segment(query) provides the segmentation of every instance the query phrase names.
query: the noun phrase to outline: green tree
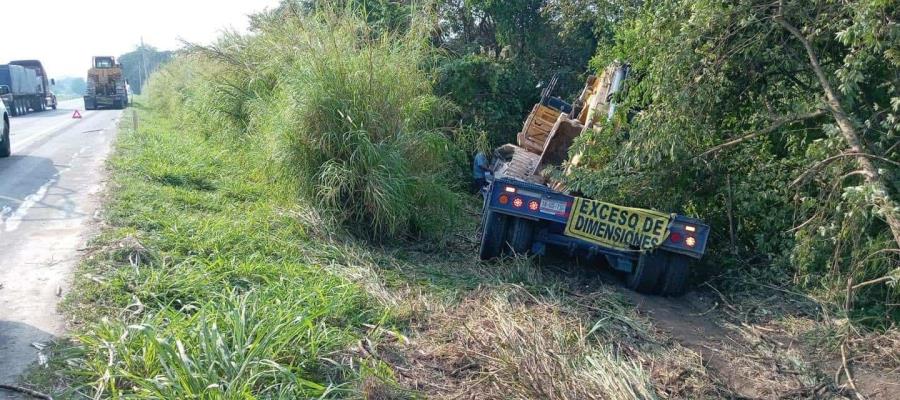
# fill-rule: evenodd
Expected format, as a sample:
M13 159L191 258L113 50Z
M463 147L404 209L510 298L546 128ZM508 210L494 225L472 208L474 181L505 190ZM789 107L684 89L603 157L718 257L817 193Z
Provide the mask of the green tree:
M633 78L616 121L579 142L586 158L571 182L585 193L608 198L612 195L630 203L692 213L710 221L715 229L716 261L748 265L771 264L793 272L793 281L812 288L826 287L825 296L841 301L848 281L896 281L899 271L896 196L898 192L897 162L900 103L900 53L896 3L871 0L849 4L832 0L752 1L747 2L664 0L645 2L638 12L614 30L614 43L600 46L593 64L599 69L615 59L631 62ZM873 284L862 287L857 313L898 318L900 311L883 299L900 297L893 287Z
M119 56L118 60L122 67L127 81L131 87L134 94L140 94L148 77L162 65L169 61L173 56L173 51L161 51L154 47L149 45L138 45L134 51Z
M612 28L631 6L630 3L612 3L601 0L579 0L576 7L569 2L534 0L499 1L491 0L450 0L439 2L435 7L437 15L432 41L449 55L438 66L439 91L461 105L463 125L485 132L493 145L514 141L525 117L539 97L541 83L548 82L555 74L560 79L556 94L568 99L581 92L587 73L587 64L599 42L610 40Z

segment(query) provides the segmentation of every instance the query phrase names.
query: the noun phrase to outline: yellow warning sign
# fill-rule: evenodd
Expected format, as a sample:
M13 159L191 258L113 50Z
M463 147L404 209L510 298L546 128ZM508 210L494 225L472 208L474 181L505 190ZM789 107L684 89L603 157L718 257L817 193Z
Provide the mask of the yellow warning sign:
M650 210L624 207L602 202L576 197L565 230L566 235L609 247L622 250L651 250L656 248L668 238L671 216L666 214Z

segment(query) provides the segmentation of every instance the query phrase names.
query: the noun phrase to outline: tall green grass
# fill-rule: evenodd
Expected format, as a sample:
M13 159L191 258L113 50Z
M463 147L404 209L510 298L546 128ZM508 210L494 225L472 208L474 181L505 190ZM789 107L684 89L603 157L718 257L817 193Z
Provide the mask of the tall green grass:
M180 121L212 136L233 136L262 145L260 156L280 166L279 173L294 182L302 201L313 203L352 230L370 238L441 237L459 218L460 199L454 190L462 169L459 161L466 158L451 130L445 129L451 103L434 95L428 67L433 55L425 33L414 28L404 32L375 31L355 12L324 8L306 15L273 15L260 19L255 36L225 35L213 46L195 46L179 61L166 68L151 81L150 92L156 106L178 115Z
M112 161L113 183L106 214L110 226L96 242L96 249L76 274L76 290L65 306L76 321L86 324L76 329L73 346L65 351L62 372L69 383L69 394L83 393L96 398L227 399L344 397L354 392L360 372L340 360L359 339L365 325L381 324L390 314L376 304L363 288L312 262L308 248L317 244L310 238L310 226L296 216L308 206L297 204L284 185L269 179L266 163L234 141L209 140L193 132L179 132L176 123L159 111L139 112L140 133L124 128L120 134L117 152Z

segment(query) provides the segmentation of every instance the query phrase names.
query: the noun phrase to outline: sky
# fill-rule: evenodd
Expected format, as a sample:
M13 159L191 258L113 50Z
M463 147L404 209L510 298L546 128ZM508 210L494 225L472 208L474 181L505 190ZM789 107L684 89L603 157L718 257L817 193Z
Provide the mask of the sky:
M180 39L200 43L210 43L224 30L233 28L244 33L248 25L247 15L278 5L277 0L45 0L2 0L0 7L0 27L4 34L0 39L0 64L19 59L39 59L51 77L85 76L93 55L109 55L118 56L133 50L140 43L142 36L145 43L163 50L174 50L180 47Z

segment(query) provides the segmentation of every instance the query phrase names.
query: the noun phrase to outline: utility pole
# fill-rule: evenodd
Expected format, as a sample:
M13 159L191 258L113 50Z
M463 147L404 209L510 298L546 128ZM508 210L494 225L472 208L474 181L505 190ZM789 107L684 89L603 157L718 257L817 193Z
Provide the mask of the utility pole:
M141 93L145 80L146 82L148 70L147 72L145 45L144 44L143 38L141 35L140 46L141 63L140 72L140 83L137 91Z

